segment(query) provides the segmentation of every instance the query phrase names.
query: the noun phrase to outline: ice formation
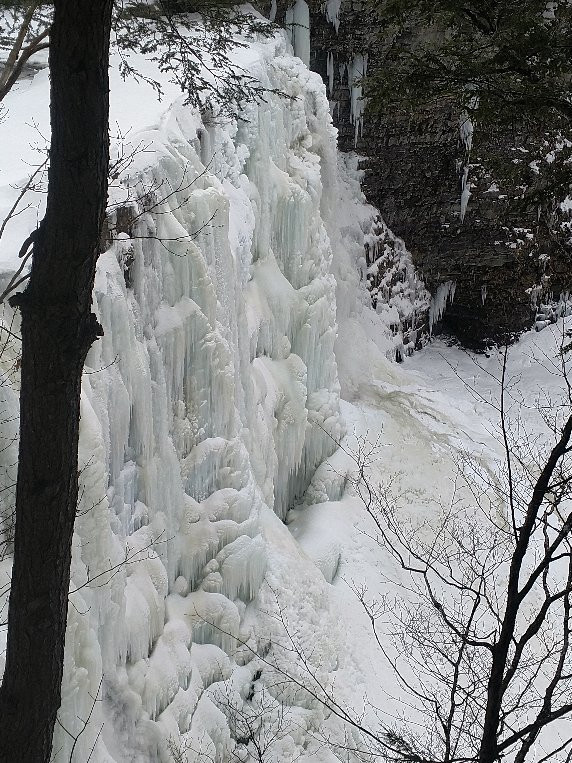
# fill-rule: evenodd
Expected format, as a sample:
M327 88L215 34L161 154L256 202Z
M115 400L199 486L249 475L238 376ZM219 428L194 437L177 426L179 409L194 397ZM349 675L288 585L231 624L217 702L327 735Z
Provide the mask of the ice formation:
M545 301L538 304L538 297L542 294L543 290L540 286L536 291L534 288L530 290L533 305L536 309L534 328L537 332L555 323L561 318L572 315L572 303L569 292L562 292L558 298L545 299Z
M347 66L348 76L348 87L350 88L351 104L350 118L355 127L354 144L357 145L358 138L361 134L363 126L363 115L365 104L362 81L367 73L367 66L368 58L367 54L355 54Z
M329 51L327 57L327 80L328 94L330 97L333 93L333 89L335 72L334 68L335 64L334 52Z
M463 148L464 156L460 164L461 184L460 211L460 219L463 223L466 213L468 204L471 194L471 184L468 179L470 167L470 157L471 153L474 129L474 125L467 111L461 113L459 124L459 135L461 144Z
M340 21L340 15L342 0L327 0L325 6L325 10L326 18L334 27L337 33L338 33Z
M363 81L367 73L368 57L367 53L358 53L351 56L350 60L340 62L338 67L339 75L339 80L343 83L346 76L350 99L350 120L354 127L354 147L357 146L358 139L362 133L363 125L363 116L366 103L363 93ZM327 59L327 66L328 92L332 94L335 76L334 61L334 54L329 51Z
M74 760L111 763L210 759L224 763L240 745L209 686L224 685L240 703L260 670L252 651L237 658L237 639L250 640L254 610L272 608L272 597L262 584L272 580L272 591L292 584L292 574L307 591L302 602L285 591L284 606L309 609L305 620L319 657L321 641L331 642L320 658L325 677L336 665L334 635L319 582L313 580L280 518L304 495L318 466L334 451L343 432L334 346L336 338L336 286L332 271L332 245L341 241L336 219L336 141L323 82L289 54L287 42L280 37L247 50L249 67L265 84L286 94L248 105L242 121L204 120L179 98L153 126L130 136L127 145L115 146L116 155L142 145L113 188L109 217L110 244L99 260L93 305L105 333L89 353L83 384L80 456L81 496L75 535L63 696L54 743L54 763L66 762L84 718L91 717L75 746ZM299 728L315 724L323 709L284 690L274 689L276 706L285 702L299 708L292 734L285 736L276 760L297 760L307 742ZM2 354L5 408L17 413L17 386L11 349ZM0 454L7 481L15 453L13 445ZM306 2L298 0L293 16L298 25L307 17ZM295 574L281 560L281 545L297 560ZM296 26L296 51L304 57L305 43ZM14 436L14 421L4 424L3 436ZM2 561L2 583L9 570L9 560ZM14 497L9 490L0 494L6 504Z
M411 254L407 249L403 240L395 236L379 216L373 220L370 231L365 235L365 250L367 269L367 279L373 305L393 338L393 352L389 355L393 359L400 360L414 351L423 335L427 330L427 316L432 303L430 295L414 267Z
M285 25L289 35L295 53L308 67L310 59L310 17L309 8L306 0L296 0L294 4L288 7L285 16Z
M440 321L445 312L447 305L453 302L456 288L456 283L453 281L448 281L439 285L431 300L429 312L429 331L432 333L434 325Z
M268 666L282 634L271 616L293 617L320 685L327 686L349 655L338 623L330 611L327 585L336 578L340 553L328 549L318 570L283 523L292 507L340 500L347 477L327 464L345 430L340 412L340 387L349 398L377 372L371 358L405 356L416 342L417 318L427 310L428 296L402 243L391 234L361 193L357 155L338 155L325 86L303 63L309 59L309 11L305 0L297 0L288 19L296 59L285 37L254 43L236 53L237 63L274 91L264 102L247 104L241 121L196 113L167 81L162 104L140 83L121 80L116 61L112 70L112 120L119 124L111 158L121 170L112 182L106 250L100 255L93 304L105 333L89 353L83 384L80 454L81 497L74 539L63 697L54 742L54 763L74 761L101 763L151 763L248 760L244 718L267 718L270 734L285 713L289 721L267 755L268 763L337 761L313 733L325 723L325 708L289 681L278 681ZM0 139L6 147L0 191L0 212L10 208L20 180L36 157L23 128L48 134L48 73L44 71L10 95L9 117L0 127ZM18 372L17 317L5 306L0 328L3 349L0 355L3 448L0 452L0 531L9 535L17 453ZM0 280L5 282L14 268L13 253L42 214L45 195L31 191L31 204L12 221L0 244ZM366 57L356 56L348 68L354 124L359 131L363 104L359 79L365 73ZM6 604L11 558L0 556L0 608ZM154 78L161 76L142 58L135 67ZM376 271L376 313L367 288ZM26 121L32 99L38 124L32 128ZM289 675L301 673L300 661L290 657ZM329 724L329 739L345 733Z

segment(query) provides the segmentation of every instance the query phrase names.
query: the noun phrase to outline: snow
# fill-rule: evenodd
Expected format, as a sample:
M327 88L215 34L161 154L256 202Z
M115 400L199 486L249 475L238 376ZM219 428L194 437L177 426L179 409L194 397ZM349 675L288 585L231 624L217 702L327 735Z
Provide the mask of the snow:
M459 459L472 459L490 474L498 474L503 460L502 442L497 411L503 353L498 350L476 356L436 340L399 366L376 359L371 347L347 343L343 351L357 361L366 350L375 364L374 379L362 379L359 397L341 407L349 432L343 447L349 453L356 453L360 442L374 448L367 473L372 485L382 484L395 499L394 509L406 521L428 528L439 525L439 507L446 506L453 496ZM332 611L348 626L348 649L339 667L336 680L337 700L352 709L366 728L378 729L384 724L394 728L403 717L410 728L423 720L412 708L413 697L400 683L392 667L394 635L399 626L392 613L407 596L412 584L376 540L377 530L350 486L339 500L321 501L292 513L290 527L295 538L329 582ZM512 432L521 437L527 431L537 444L552 442L537 404L548 401L554 407L567 398L566 384L559 370L559 349L571 324L560 322L540 334L528 333L509 351L507 371L507 419ZM376 625L384 652L374 642L370 623L356 595L364 585L368 601L378 600L381 616ZM329 467L330 476L356 473L353 458L338 450L320 470L322 481ZM570 730L565 723L553 732L552 739L568 739ZM538 753L547 749L547 737L539 741ZM455 493L456 511L461 509L462 494ZM474 519L474 532L482 532L478 519ZM361 711L365 697L367 701L362 720ZM401 657L402 667L407 668L407 660Z
M20 81L4 100L5 114L0 123L0 140L3 147L3 154L0 170L0 218L4 219L30 176L46 158L50 132L49 119L49 86L47 69L42 69L33 79ZM153 88L142 79L135 88L130 80L124 80L119 72L119 58L115 53L110 73L110 129L112 138L116 143L117 157L122 150L126 154L137 146L148 155L153 150L143 139L132 145L129 139L143 128L158 123L172 101L180 96L180 90L163 76L154 64L141 55L130 55L130 62L143 76L160 81L164 92L163 100L159 101ZM20 247L30 230L36 227L45 210L45 193L47 186L47 172L43 171L35 179L34 187L26 193L0 239L0 282L7 284L6 273L14 268Z

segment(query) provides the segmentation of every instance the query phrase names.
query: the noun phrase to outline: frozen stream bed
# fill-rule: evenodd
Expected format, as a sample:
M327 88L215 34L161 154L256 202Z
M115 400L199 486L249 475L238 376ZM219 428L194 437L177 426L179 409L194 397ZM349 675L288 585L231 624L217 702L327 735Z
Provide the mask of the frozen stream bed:
M429 725L417 709L411 693L396 676L395 664L403 676L412 676L407 656L396 645L396 614L415 588L388 551L352 480L361 454L366 454L368 482L383 495L402 522L434 534L447 507L469 507L468 535L481 532L484 526L479 506L459 488L461 472L498 476L505 461L499 414L504 351L492 348L487 355L475 355L437 339L398 366L368 351L372 376L361 383L355 376L341 382L354 393L340 405L348 432L339 450L319 469L321 474L347 475L347 489L340 501L316 504L291 513L289 527L296 539L330 584L330 607L346 630L349 649L336 684L336 701L362 726L377 733L382 728L406 728L413 733L423 732ZM508 352L506 361L505 396L507 426L516 451L531 458L526 442L543 452L554 443L543 414L554 414L569 397L559 349L570 342L571 320L566 319L541 332L527 332ZM538 744L538 756L570 738L570 721L559 723ZM358 368L365 349L359 342L337 347L345 369ZM377 609L376 636L360 599Z

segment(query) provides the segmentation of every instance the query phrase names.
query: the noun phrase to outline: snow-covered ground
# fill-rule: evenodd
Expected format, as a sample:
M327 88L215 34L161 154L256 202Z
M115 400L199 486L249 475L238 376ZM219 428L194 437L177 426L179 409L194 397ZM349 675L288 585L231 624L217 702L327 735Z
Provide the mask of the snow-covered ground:
M454 500L458 506L465 498L459 488L459 463L472 463L498 477L505 462L499 412L504 351L492 348L487 355L475 355L437 339L400 365L387 361L359 343L348 342L337 351L344 356L343 368L358 369L354 377L341 385L356 391L351 401L342 401L341 409L348 431L342 447L321 468L318 474L356 475L360 447L370 453L366 473L369 484L385 493L402 522L436 527L444 509ZM339 501L322 502L291 512L289 527L296 539L330 584L330 608L346 628L347 644L332 697L359 723L378 734L382 728L397 728L414 734L426 726L412 693L403 687L395 670L395 663L406 677L411 668L407 654L396 654L397 616L411 589L411 578L403 572L387 548L353 486L349 487ZM562 372L561 348L570 342L572 324L568 318L541 332L527 332L508 352L505 379L506 424L520 456L532 459L533 451L548 453L554 438L540 411L554 415L562 404L569 411L567 383ZM538 743L538 757L569 738L572 726L565 720ZM466 529L469 534L485 528L472 492L467 503L473 524ZM377 612L376 629L383 648L379 646L360 597ZM373 377L362 377L360 362L365 350ZM367 750L367 737L362 736L359 744Z
M390 360L397 345L386 314L372 311L364 283L363 243L377 212L363 203L353 157L338 157L324 84L276 37L241 50L238 61L266 85L288 94L245 106L244 121L202 119L167 81L161 103L144 82L122 81L114 61L111 94L115 160L128 156L111 188L110 221L115 231L98 267L94 305L106 334L91 350L84 378L80 459L82 490L75 537L63 697L54 744L54 763L68 762L76 735L74 761L101 763L244 761L327 763L357 759L351 748L361 743L319 700L328 694L374 727L378 706L390 717L405 709L352 587L366 583L374 596L386 592L396 570L371 536L368 517L350 485L355 463L336 443L351 451L361 439L376 443L370 478L397 481L403 494L417 497L405 510L427 515L450 494L456 471L455 454L466 450L494 470L501 455L492 401L498 397L499 354L476 358L436 341L399 366ZM8 117L0 126L0 219L7 213L32 167L42 161L49 130L46 71L16 88L7 101ZM509 356L514 399L560 394L562 379L549 365L558 359L551 332L525 336ZM7 340L1 357L4 449L0 450L0 476L7 486L14 482L18 345ZM0 241L0 262L6 275L14 269L17 250L42 213L42 187L32 191ZM0 591L5 602L10 560L0 560ZM9 513L14 491L0 491L0 511ZM4 308L4 326L17 333L19 319ZM137 64L154 78L151 63ZM529 426L539 428L532 409Z

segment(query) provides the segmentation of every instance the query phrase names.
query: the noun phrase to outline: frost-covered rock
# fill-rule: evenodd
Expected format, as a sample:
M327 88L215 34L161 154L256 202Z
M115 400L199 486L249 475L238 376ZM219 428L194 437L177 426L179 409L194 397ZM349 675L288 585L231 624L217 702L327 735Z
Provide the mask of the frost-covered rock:
M381 218L376 218L372 224L370 231L365 238L365 246L367 270L367 278L373 306L395 338L395 359L400 360L409 355L419 346L421 339L432 327L431 296L415 269L411 257L403 241L394 235Z

